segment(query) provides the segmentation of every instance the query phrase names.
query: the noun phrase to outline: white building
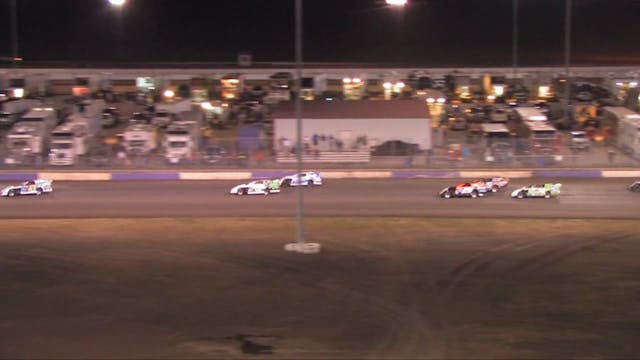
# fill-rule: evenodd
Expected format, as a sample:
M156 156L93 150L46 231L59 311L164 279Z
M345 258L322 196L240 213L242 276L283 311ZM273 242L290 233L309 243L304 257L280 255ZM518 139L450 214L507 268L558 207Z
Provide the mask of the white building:
M432 148L431 130L432 125L429 115L429 110L425 101L409 100L375 101L362 100L358 101L303 101L302 120L302 128L303 142L319 150L336 150L334 145L336 141L341 144L339 150L360 150L381 144L387 141L398 140L418 145L421 150L427 150ZM281 149L283 142L294 146L297 138L295 107L293 102L281 103L274 116L273 133L274 149Z

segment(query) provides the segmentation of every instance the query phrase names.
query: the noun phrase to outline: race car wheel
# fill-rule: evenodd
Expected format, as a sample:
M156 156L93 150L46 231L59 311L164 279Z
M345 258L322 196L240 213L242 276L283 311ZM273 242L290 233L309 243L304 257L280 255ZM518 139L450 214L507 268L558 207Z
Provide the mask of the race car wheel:
M471 197L473 198L477 198L478 196L478 192L475 190L471 192Z
M523 199L525 196L524 192L522 191L518 193L517 196L518 199Z
M633 185L630 190L634 192L636 192L640 191L640 185Z
M450 192L445 192L443 195L444 198L446 199L450 199L452 197Z
M13 197L16 196L16 191L14 190L10 191L9 191L8 195L9 197Z
M243 189L241 189L237 191L236 194L236 195L240 196L244 195L244 191L246 190Z
M36 193L38 195L42 195L43 191L41 188L37 188Z
M495 191L496 193L499 189L497 185L494 185L491 190L491 191L495 193Z
M284 187L290 187L291 185L291 179L285 179L282 183L281 185Z
M266 196L270 194L270 190L265 190L264 193L265 197Z
M547 199L551 197L551 196L550 192L547 191L544 196L544 198L548 198Z

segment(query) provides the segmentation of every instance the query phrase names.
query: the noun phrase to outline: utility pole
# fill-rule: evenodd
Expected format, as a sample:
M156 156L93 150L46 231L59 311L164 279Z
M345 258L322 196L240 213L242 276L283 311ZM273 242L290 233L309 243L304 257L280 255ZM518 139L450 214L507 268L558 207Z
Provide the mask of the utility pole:
M12 58L13 58L12 62L14 67L17 67L17 63L19 60L18 34L18 24L17 9L16 0L10 0L11 14L11 26Z

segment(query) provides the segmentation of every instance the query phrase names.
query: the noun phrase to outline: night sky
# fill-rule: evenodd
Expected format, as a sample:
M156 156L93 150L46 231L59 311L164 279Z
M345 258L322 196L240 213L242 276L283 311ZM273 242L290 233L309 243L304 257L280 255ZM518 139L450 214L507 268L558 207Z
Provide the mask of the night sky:
M47 61L51 60L99 62L123 61L130 62L235 62L238 51L251 51L255 62L293 61L294 0L130 0L121 11L111 8L107 0L18 0L19 55L27 61ZM386 8L383 0L304 0L304 60L310 62L382 63L431 66L509 66L511 62L512 40L512 0L409 0L411 4L402 10ZM573 0L572 64L587 64L640 65L640 0ZM560 65L564 63L564 0L519 0L519 65ZM11 56L10 0L0 0L0 56Z

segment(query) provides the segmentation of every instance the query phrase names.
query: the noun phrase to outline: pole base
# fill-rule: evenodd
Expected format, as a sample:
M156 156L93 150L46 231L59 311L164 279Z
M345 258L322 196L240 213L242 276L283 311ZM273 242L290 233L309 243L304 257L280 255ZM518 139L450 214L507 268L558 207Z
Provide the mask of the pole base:
M284 246L285 251L296 252L306 254L316 254L320 252L321 246L319 243L289 243Z

